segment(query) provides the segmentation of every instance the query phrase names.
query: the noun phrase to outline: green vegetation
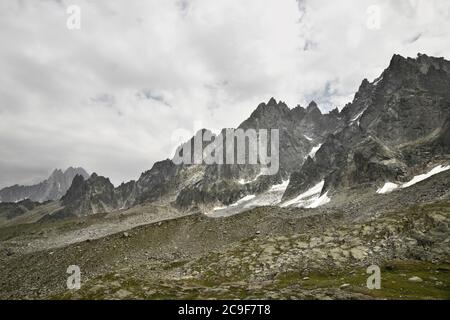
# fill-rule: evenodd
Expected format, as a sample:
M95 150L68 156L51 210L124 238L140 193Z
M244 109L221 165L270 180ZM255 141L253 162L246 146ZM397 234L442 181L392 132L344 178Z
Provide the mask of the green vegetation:
M295 283L306 289L329 288L338 288L345 283L351 285L344 289L350 291L361 293L379 299L450 299L450 264L435 264L419 261L391 261L381 268L381 289L367 289L366 282L369 276L364 269L359 269L351 273L339 273L335 275L319 274L311 274L306 278L297 273L285 273L277 277L277 286L280 288L287 287ZM412 282L409 279L415 276L421 278L424 282Z
M383 266L381 272L381 289L375 289L371 290L366 287L366 282L369 275L362 268L354 271L331 274L312 273L307 276L294 272L288 272L280 274L267 284L250 283L246 281L233 281L210 274L204 274L200 278L165 281L154 279L139 279L136 275L111 273L92 280L85 284L81 290L74 292L68 292L50 297L54 299L108 299L115 298L148 299L231 299L262 298L267 297L267 292L292 292L300 290L307 293L316 290L330 290L345 291L349 293L362 294L366 296L378 299L450 299L450 264L435 264L419 261L391 261ZM413 282L408 279L412 277L420 277L423 282ZM280 296L284 299L291 299L293 294ZM122 297L116 294L125 293L130 293ZM176 268L175 264L171 264L172 268ZM345 288L341 288L342 284L346 284ZM248 277L243 272L242 277Z

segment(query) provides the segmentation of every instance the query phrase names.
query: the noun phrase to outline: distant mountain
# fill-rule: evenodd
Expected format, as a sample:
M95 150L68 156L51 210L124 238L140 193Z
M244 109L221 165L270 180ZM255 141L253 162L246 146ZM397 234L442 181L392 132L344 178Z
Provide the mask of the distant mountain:
M71 185L74 178L77 175L87 178L89 177L88 173L82 168L74 168L70 167L64 171L57 169L53 171L49 178L39 184L27 186L20 185L16 185L4 188L0 190L0 202L18 202L27 199L36 202L44 202L50 200L59 200L67 191Z
M340 199L345 199L345 194L355 189L373 192L388 182L405 182L435 164L449 163L450 83L450 61L419 54L416 59L394 55L389 65L380 77L371 82L363 80L353 100L340 111L336 109L324 115L313 100L306 108L300 106L290 109L284 102L278 102L273 98L267 103L261 103L250 116L237 128L246 129L278 129L280 133L280 169L277 175L269 176L260 175L260 165L214 164L176 165L171 159L156 163L151 170L143 173L138 181L131 181L114 189L108 179L95 176L88 179L78 179L61 202L71 212L82 215L127 208L140 204L155 202L174 206L181 210L196 210L211 212L218 208L242 207L247 208L260 204L265 205L296 203L295 198L315 196L307 205L313 207L327 203L337 192L343 195ZM193 138L185 144L195 145ZM196 134L201 134L208 130L204 129Z

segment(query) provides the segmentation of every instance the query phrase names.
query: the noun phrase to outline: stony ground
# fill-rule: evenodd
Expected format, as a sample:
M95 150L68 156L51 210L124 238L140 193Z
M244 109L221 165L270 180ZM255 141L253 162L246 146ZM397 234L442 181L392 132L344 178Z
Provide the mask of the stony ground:
M167 264L143 264L132 268L126 267L91 280L79 291L53 296L57 298L120 299L124 298L143 299L193 299L212 298L223 299L370 299L374 298L429 299L450 299L450 203L443 202L390 213L382 218L364 223L324 228L320 236L312 231L286 236L261 236L257 233L225 250L208 254L192 261L180 259ZM381 290L369 290L366 285L368 275L366 271L367 267L375 264L381 267L382 286Z
M273 209L261 208L230 219L211 219L195 215L136 228L128 232L53 250L6 257L1 268L2 280L2 298L143 299L207 298L329 299L412 298L450 299L450 201L436 203L416 206L401 211L393 211L361 223L340 223L342 217L326 215L300 216L293 220L288 212L273 214ZM81 290L69 291L64 288L68 275L64 273L69 264L81 265L83 281ZM366 268L374 263L382 268L382 290L368 290L366 286ZM185 230L197 231L198 236L187 239ZM236 229L237 224L247 230L245 234ZM221 230L220 235L214 230Z
M58 235L98 229L98 225L109 219L122 219L126 225L127 218L144 215L149 209L134 212L129 216L92 217L83 219L11 226L0 229L0 298L19 299L258 299L370 299L378 298L411 299L450 299L450 202L448 180L444 178L427 181L402 193L365 198L356 193L353 201L343 201L344 205L313 210L266 207L224 218L209 218L201 214L193 214L167 220L158 220L165 215L161 212L149 215L154 218L145 224L117 231L106 230L105 235L84 233L79 241L57 242ZM81 268L82 285L80 290L66 290L68 265L77 265ZM371 265L378 265L381 269L381 290L369 290L366 285L368 275L365 270ZM424 202L418 205L407 204L416 198ZM434 185L434 198L430 197L429 186ZM42 247L29 246L28 243L45 243Z

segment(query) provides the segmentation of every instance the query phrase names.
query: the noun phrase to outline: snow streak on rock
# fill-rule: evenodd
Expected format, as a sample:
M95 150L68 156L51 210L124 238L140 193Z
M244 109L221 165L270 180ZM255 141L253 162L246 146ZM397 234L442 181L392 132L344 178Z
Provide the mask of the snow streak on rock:
M293 199L285 202L280 207L288 207L292 206L295 207L312 208L316 208L329 202L330 200L326 193L321 196L321 194L324 184L324 180L323 180L305 192Z
M435 175L445 171L450 170L450 165L446 166L439 165L428 172L414 177L408 182L400 185L395 183L387 182L385 184L382 188L378 189L377 192L379 194L384 194L389 193L399 188L407 188L418 183L427 179Z
M312 149L308 155L308 156L304 157L307 158L309 156L309 157L314 158L316 153L317 153L317 151L321 148L322 144L320 144L316 146L312 148Z
M278 205L281 201L283 195L289 183L289 179L277 185L274 185L267 191L258 195L248 195L244 197L236 202L228 206L214 208L212 212L208 213L208 216L215 217L229 216L248 210L252 208L264 206L271 206Z
M390 193L391 192L399 187L397 184L389 182L386 182L385 185L377 190L377 193L380 194Z

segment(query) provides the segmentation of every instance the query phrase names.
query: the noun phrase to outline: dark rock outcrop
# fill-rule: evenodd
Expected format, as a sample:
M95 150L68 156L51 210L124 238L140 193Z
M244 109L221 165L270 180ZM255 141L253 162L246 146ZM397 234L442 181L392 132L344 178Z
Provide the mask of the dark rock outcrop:
M108 178L103 177L93 173L86 181L81 175L77 175L74 179L72 184L65 196L62 196L61 203L64 207L63 211L69 213L76 215L82 215L108 212L119 207L115 195L115 188Z

